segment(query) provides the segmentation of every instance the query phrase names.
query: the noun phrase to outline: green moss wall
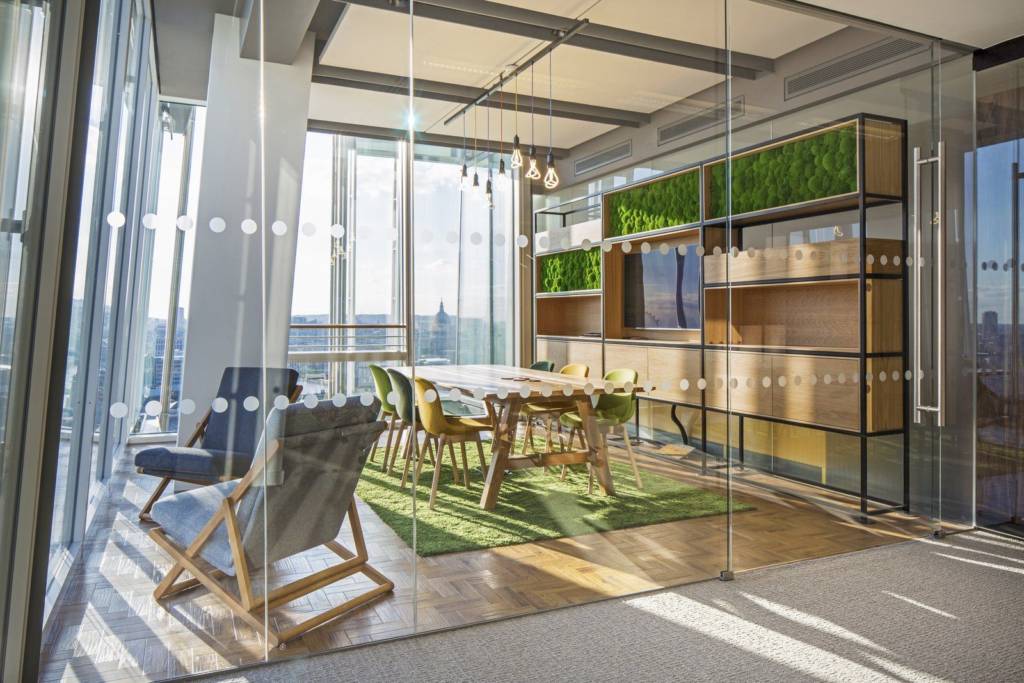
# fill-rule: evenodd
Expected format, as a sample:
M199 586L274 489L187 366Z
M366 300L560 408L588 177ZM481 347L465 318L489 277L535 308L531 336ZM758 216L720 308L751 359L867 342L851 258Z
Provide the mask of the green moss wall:
M696 222L699 220L699 172L695 170L609 195L606 204L609 215L609 237L613 237L639 233L666 227Z
M596 247L587 251L579 250L570 251L539 257L540 265L540 282L539 291L545 293L600 289L601 283L600 265L601 249Z
M764 151L737 158L732 163L733 214L740 214L857 191L857 166L856 127L851 125L829 131ZM726 216L726 164L720 163L710 168L709 219Z

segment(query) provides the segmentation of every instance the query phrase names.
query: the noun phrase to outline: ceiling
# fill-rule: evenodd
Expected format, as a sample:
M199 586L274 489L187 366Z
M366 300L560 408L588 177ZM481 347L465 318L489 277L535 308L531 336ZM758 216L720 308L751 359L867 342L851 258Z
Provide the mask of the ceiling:
M511 102L516 86L524 96L533 88L539 98L551 92L554 99L650 114L722 81L719 74L563 44L554 50L551 65L546 58L506 87L506 101ZM809 0L806 4L844 12L971 45L988 46L1024 33L1024 0L897 0ZM493 82L500 72L537 51L546 41L417 16L413 68L416 78L482 89ZM590 22L720 49L725 47L726 4L718 0L504 0L499 3L571 18L587 18ZM204 100L214 12L238 13L245 4L239 0L153 0L161 90L164 95ZM401 13L350 4L335 27L311 26L326 41L320 60L325 65L403 76L408 74L409 19ZM728 7L729 47L736 52L776 59L845 28L841 21L776 7L776 0L730 0ZM408 105L403 95L313 83L309 118L388 128L403 128ZM516 126L524 143L530 143L529 114L520 112L517 124L510 110L501 118L496 110L486 108L446 126L442 122L463 105L417 97L414 106L417 130L462 137L464 122L469 135L509 139ZM548 119L537 111L535 140L539 146L574 147L614 128L611 124L554 118L549 139ZM333 0L320 0L319 21L333 24L341 6Z

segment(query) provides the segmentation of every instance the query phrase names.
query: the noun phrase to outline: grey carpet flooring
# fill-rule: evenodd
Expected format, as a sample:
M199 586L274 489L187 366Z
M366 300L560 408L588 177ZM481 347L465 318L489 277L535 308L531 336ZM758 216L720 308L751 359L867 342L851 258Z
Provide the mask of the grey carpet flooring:
M1024 681L1024 543L982 531L933 540L929 539L741 574L732 582L709 581L658 592L289 661L200 680L228 682L300 681L307 683L334 681L805 681Z

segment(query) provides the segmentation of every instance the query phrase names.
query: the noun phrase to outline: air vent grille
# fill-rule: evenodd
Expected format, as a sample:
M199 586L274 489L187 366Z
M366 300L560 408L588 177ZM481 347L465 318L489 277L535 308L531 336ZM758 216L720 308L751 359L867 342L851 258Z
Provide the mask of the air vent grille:
M657 142L659 146L669 142L674 141L725 122L726 118L726 108L724 102L698 111L674 122L658 128L657 133ZM733 119L743 116L745 112L744 98L740 96L732 99L732 113Z
M603 150L581 158L575 161L574 166L574 176L580 176L612 163L628 158L632 155L632 143L630 139Z
M838 82L894 62L927 49L927 45L904 38L888 38L846 54L825 63L786 78L784 84L786 100Z

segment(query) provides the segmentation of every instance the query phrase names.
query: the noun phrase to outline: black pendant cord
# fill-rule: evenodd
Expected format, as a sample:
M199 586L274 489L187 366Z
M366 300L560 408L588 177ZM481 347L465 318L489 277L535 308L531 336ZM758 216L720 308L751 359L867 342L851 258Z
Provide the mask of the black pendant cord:
M553 58L553 51L548 55L549 67L549 151L548 155L549 160L553 154L552 132L553 128L553 103L552 99L553 89L553 70L552 66Z

